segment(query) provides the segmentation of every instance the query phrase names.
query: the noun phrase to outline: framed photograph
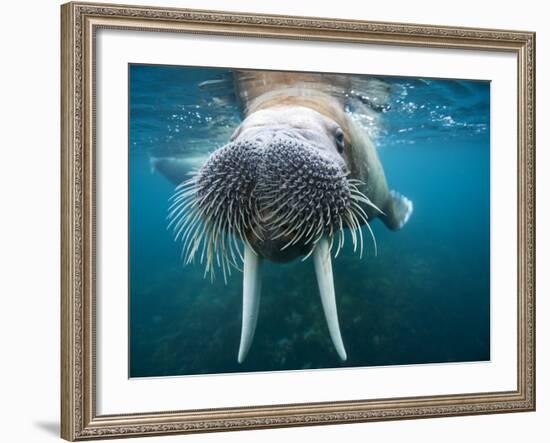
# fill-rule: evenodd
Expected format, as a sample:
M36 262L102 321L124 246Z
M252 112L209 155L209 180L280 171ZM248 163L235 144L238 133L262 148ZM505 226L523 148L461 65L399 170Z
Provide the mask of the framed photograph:
M73 440L527 411L535 410L535 33L528 32L81 3L62 5L62 372L62 438Z

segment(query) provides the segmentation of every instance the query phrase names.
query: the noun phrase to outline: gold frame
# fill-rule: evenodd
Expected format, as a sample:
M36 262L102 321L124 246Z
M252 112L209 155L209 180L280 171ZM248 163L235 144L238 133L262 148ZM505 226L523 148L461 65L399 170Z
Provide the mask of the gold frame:
M100 438L184 433L359 422L535 410L535 33L527 32L312 18L99 4L69 3L61 6L62 145L61 172L61 288L61 436L70 441ZM98 416L95 407L95 240L94 35L98 28L106 28L313 40L507 51L517 55L518 83L518 346L518 378L516 391L486 393L252 407Z

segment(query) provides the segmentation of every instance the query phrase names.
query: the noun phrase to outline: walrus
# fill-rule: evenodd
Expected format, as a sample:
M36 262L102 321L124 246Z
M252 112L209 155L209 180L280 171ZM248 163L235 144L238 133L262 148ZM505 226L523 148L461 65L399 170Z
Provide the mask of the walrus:
M233 86L242 111L242 120L227 142L209 155L199 169L177 187L172 197L168 217L175 239L183 242L182 256L186 264L198 259L205 265L205 272L213 275L215 267L220 267L225 279L232 268L243 269L242 328L237 362L244 362L251 346L257 322L261 289L261 267L264 260L283 262L312 256L321 300L331 339L340 358L345 361L347 356L338 321L331 257L333 251L336 257L344 245L345 231L350 234L354 250L363 251L362 225L370 233L375 249L376 242L369 222L379 217L390 230L398 230L406 224L413 211L413 203L401 194L390 190L375 147L366 130L357 123L346 109L346 100L353 88L349 75L259 71L233 71ZM183 173L183 160L174 159L157 164L173 180ZM376 100L371 100L371 108L376 105Z

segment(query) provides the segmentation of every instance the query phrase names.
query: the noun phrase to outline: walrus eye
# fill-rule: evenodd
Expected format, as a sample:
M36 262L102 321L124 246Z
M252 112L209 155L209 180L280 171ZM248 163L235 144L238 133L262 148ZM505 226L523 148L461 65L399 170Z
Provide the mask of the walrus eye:
M343 153L344 147L344 134L341 128L338 128L335 133L336 145L337 149L340 154Z

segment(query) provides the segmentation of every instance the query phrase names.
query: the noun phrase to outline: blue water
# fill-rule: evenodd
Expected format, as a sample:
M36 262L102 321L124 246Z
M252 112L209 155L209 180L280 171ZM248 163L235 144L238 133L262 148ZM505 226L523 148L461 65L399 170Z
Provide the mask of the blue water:
M223 278L203 279L203 268L197 264L183 267L180 258L181 245L173 241L166 222L168 200L175 186L151 167L151 157L185 154L191 168L199 165L205 154L224 144L241 119L230 87L206 91L198 85L205 80L231 79L231 71L222 69L131 65L130 72L129 226L130 232L130 377L348 367L478 361L490 360L490 164L489 119L490 86L489 82L382 77L391 87L391 98L374 127L370 127L390 186L414 201L414 214L403 230L392 233L377 219L371 224L378 242L378 256L369 251L361 260L349 246L333 262L339 317L348 360L342 363L332 345L323 315L311 259L283 264L267 263L264 269L262 299L257 330L248 356L243 364L236 363L240 336L242 275L236 271L225 285Z

